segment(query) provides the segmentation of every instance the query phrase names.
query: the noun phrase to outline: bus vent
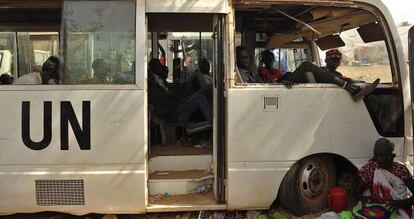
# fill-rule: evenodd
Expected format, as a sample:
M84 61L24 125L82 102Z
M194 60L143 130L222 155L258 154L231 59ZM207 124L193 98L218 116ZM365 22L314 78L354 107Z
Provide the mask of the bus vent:
M36 199L37 205L42 206L72 205L85 205L84 188L84 180L35 180L36 190Z
M263 96L263 111L266 112L274 112L279 110L280 104L279 100L279 96L271 95L267 95Z

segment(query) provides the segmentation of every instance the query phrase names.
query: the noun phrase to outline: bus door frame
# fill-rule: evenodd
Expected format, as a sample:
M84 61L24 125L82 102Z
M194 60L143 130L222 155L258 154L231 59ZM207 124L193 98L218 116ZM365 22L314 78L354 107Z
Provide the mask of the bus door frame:
M213 27L214 35L213 33L214 43L214 83L215 119L215 128L216 156L216 199L218 203L223 204L226 200L225 185L226 167L226 163L225 126L225 64L224 55L225 47L224 43L225 31L225 15L219 14L215 14L213 21L214 29Z
M411 104L411 108L412 118L414 118L414 86L413 88L414 84L414 27L411 27L409 30L408 41L408 46L409 66L410 84ZM412 119L411 127L414 133L414 119ZM412 148L414 152L414 141L412 141L413 143Z

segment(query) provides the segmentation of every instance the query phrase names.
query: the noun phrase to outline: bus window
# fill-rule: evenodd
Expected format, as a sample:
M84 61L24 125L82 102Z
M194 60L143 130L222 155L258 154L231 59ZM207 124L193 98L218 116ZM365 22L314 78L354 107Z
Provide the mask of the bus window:
M179 67L180 71L176 71L177 75L173 75L171 70L169 78L173 81L189 81L194 75L198 70L199 66L198 65L200 59L207 59L211 64L213 60L213 45L212 32L170 32L165 40L160 40L160 45L165 47L167 49L167 45L173 45L166 54L166 65L171 69ZM174 59L179 61L175 67L174 65Z
M135 55L135 5L134 1L65 1L64 3L62 27L64 48L63 54L64 66L62 78L63 84L131 84L135 83L134 65Z
M1 64L1 70L0 74L8 74L16 78L32 72L40 72L42 64L51 56L58 56L59 42L58 32L0 32L0 50L2 54L3 60Z
M345 42L345 46L339 48L342 54L342 62L338 69L344 76L360 81L371 82L380 77L381 83L392 83L392 76L389 58L385 41L379 41L367 43L363 42L356 28L350 30L342 32L340 35L341 39ZM321 63L324 63L325 57L325 52L320 52Z
M279 48L271 50L275 58L275 62L273 64L273 68L279 69L284 73L288 72L292 72L302 63L309 60L309 49L305 48L306 49L300 48ZM267 49L262 48L256 48L255 51L255 63L258 69L264 65L261 61L260 56L260 53Z
M393 79L387 47L381 26L375 16L369 12L364 10L337 8L320 8L304 13L310 16L301 15L301 19L313 28L307 27L284 15L282 10L290 11L286 9L282 9L275 6L271 9L254 9L242 6L236 10L235 27L235 33L241 33L241 44L251 58L248 68L244 67L242 75L249 74L254 78L258 77L257 69L263 66L259 59L260 52L266 48L272 50L275 58L275 67L283 72L293 72L303 61L309 61L317 65L323 63L319 67L324 67L325 52L330 49L339 49L342 53L342 62L337 71L347 78L351 78L356 82L372 82L379 78L381 83L392 83ZM315 14L322 10L324 20ZM345 27L338 27L335 22L343 23ZM330 11L335 11L335 16L328 15ZM316 83L327 83L322 78ZM258 83L263 83L259 80L249 80ZM347 18L353 21L347 23ZM295 83L305 83L299 80ZM291 10L296 10L293 5ZM319 51L316 45L323 51ZM314 80L309 80L314 83Z
M13 59L16 57L15 33L11 32L0 32L0 53L1 57L0 62L0 75L3 74L8 74L12 76L17 76L17 72L16 63Z
M18 58L18 67L19 77L32 72L40 72L43 64L49 56L58 56L59 45L58 32L17 32Z

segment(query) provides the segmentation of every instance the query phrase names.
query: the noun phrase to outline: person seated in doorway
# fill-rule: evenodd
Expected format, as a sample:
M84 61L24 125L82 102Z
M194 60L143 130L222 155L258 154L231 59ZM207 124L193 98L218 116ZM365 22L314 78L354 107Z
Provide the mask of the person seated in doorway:
M414 191L414 181L407 167L400 163L394 162L395 154L393 153L394 149L394 144L385 138L380 138L375 143L374 149L373 151L374 155L372 159L360 169L358 173L360 180L356 196L365 203L369 199L374 203L381 204L385 204L392 209L398 209L400 216L399 218L410 218L412 211L411 207L414 203L414 197L407 198L407 187L412 194ZM371 196L364 196L364 192L369 192Z
M42 66L42 69L40 73L38 72L34 72L26 74L18 78L13 81L13 84L20 85L30 85L51 84L58 84L59 80L59 60L56 56L51 56L46 60Z
M273 63L274 65L275 59L274 54L269 50L265 50L261 52L260 57L260 62L264 64L264 66L260 67L258 71L259 76L260 76L265 83L277 83L283 78L283 74L279 69L273 68Z
M213 84L213 82L212 78L210 74L210 65L207 59L200 59L200 60L198 64L198 69L195 73L192 79L192 85L194 89L194 90L198 90L207 86Z
M339 72L338 73L337 69L340 65L342 60L342 54L339 50L335 49L330 49L332 50L328 50L325 54L325 60L326 66L321 68L327 71L331 72L341 77L345 80L349 82L352 82L353 80L344 76Z
M8 85L13 83L13 77L6 73L4 75L3 73L0 77L0 84L4 85Z
M185 97L175 95L171 90L164 79L159 76L163 74L163 67L158 59L152 59L149 64L148 90L149 94L149 102L157 116L168 122L189 122L192 116L197 112L201 112L203 116L211 125L213 120L212 95L212 86L207 86L192 94Z
M343 88L349 92L353 100L357 102L361 100L364 96L370 93L375 90L379 83L381 79L376 79L373 83L365 87L361 87L355 84L353 80L345 77L335 70L340 64L339 51L335 52L328 52L326 60L327 65L326 68L322 68L315 65L309 62L304 62L293 72L288 72L284 75L283 79L283 83L289 88L291 88L293 83L306 83L310 81L313 81L317 83L330 83L335 84ZM311 75L307 74L311 71ZM313 79L308 79L311 77Z
M251 66L250 63L251 61L250 56L248 51L245 47L241 46L237 46L239 47L236 47L236 53L237 65L240 75L242 82L249 83L263 83L263 81L258 75L254 73L250 70Z
M93 76L93 82L97 83L98 84L106 84L108 83L108 79L109 67L107 63L104 59L97 59L92 62L92 68L94 73Z

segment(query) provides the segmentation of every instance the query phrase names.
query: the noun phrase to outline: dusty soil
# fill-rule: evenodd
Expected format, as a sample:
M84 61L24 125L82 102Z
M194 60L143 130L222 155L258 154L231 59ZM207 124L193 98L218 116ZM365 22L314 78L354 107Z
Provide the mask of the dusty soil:
M233 219L256 219L254 218L246 216L252 213L258 215L265 215L269 219L273 219L272 215L276 212L279 212L284 218L289 219L312 219L316 218L321 215L321 213L311 214L300 217L296 217L280 209L277 208L266 211L251 211L249 214L248 211L231 211L233 212L225 211L219 211L185 212L161 213L151 213L140 215L103 215L93 214L82 216L76 216L65 214L51 212L32 214L20 214L8 216L0 216L1 219L68 219L199 219L222 219L226 218Z
M366 66L340 66L337 71L341 72L344 76L351 78L355 80L359 80L367 82L371 82L380 77L381 83L391 83L392 81L392 76L391 69L390 65L368 65Z

